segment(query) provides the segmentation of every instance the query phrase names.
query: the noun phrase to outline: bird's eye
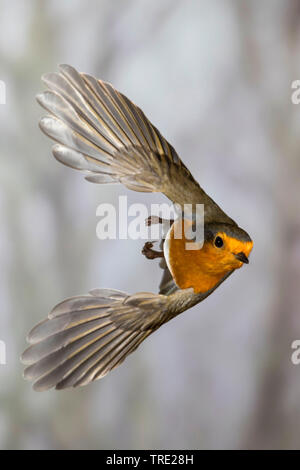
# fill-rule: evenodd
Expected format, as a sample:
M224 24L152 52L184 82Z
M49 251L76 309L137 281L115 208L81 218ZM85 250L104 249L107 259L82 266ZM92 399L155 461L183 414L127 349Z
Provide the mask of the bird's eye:
M223 246L223 239L219 236L216 237L214 242L215 246L219 248Z

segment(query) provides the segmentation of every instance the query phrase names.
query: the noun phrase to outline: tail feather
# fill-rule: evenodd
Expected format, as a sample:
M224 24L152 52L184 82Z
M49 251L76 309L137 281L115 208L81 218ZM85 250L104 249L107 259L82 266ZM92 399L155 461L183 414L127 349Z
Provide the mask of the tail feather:
M84 385L105 375L111 370L116 367L132 352L136 349L141 342L163 323L162 317L167 310L168 302L167 297L148 293L141 293L131 296L119 291L115 291L108 289L98 289L91 291L90 296L79 296L65 300L57 305L50 313L48 319L35 326L28 336L29 346L22 356L22 362L27 366L23 374L26 379L34 381L34 389L40 391L55 387L59 389Z

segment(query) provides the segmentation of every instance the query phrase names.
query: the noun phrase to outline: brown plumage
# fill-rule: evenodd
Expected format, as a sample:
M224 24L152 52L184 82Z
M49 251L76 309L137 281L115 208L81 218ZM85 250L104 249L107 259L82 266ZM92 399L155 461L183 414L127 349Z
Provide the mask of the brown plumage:
M171 227L166 243L161 245L164 251L160 264L164 271L159 294L139 293L132 295L110 289L98 289L91 291L89 295L68 299L57 305L43 322L37 325L28 335L29 347L22 355L22 360L26 367L24 377L34 381L35 390L45 390L52 387L59 389L84 385L103 376L122 362L144 339L169 320L207 297L236 269L245 263L252 248L252 242L248 234L237 226L205 192L194 179L173 148L150 122L139 108L109 84L86 74L80 73L70 66L62 65L59 73L51 73L42 77L49 90L37 96L37 100L50 114L40 120L40 126L43 132L56 142L52 149L54 157L65 165L85 172L87 181L98 183L123 183L127 188L143 192L162 192L173 202L181 206L185 204L204 204L205 222L205 237L203 251L199 250L197 261L192 264L191 255L182 250L182 246L173 240ZM149 246L143 253L150 258L158 257Z

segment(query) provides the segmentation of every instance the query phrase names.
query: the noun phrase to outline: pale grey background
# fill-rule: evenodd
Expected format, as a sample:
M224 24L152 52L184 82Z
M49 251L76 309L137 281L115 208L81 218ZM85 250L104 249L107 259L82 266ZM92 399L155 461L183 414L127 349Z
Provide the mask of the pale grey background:
M300 2L271 0L244 2L237 0L113 0L39 0L0 0L0 78L7 84L7 104L0 106L1 167L0 174L0 339L6 341L8 364L0 367L0 448L201 448L296 448L300 446L300 368L291 364L291 341L300 338L300 241L299 195L300 107L291 104L291 82L300 77ZM93 287L112 287L131 292L157 290L160 273L156 262L151 263L140 255L142 241L99 241L96 237L96 207L101 202L117 203L118 194L128 194L130 202L160 202L164 197L130 192L121 187L96 186L85 182L82 175L57 163L51 156L49 140L42 135L36 124L42 113L35 101L35 94L43 88L39 78L43 72L56 70L58 63L67 63L110 82L141 106L151 120L171 142L195 176L209 193L254 239L250 265L237 272L207 300L162 328L119 368L105 378L83 389L37 394L23 380L19 356L25 347L25 336L34 323L44 318L55 303L68 296L86 292Z

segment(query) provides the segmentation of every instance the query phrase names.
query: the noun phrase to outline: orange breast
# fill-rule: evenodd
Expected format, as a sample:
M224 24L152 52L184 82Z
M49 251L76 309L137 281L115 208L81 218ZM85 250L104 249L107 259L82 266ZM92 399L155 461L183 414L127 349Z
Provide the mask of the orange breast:
M205 243L201 249L191 250L187 249L187 243L194 243L184 237L184 222L179 220L174 222L169 232L168 237L165 242L165 246L164 251L168 266L175 281L178 287L182 289L193 287L195 293L205 292L215 286L229 270L228 267L219 262L215 255L215 251L210 243ZM182 224L182 238L175 238L174 234L178 228L178 224ZM185 221L186 224L193 222Z

